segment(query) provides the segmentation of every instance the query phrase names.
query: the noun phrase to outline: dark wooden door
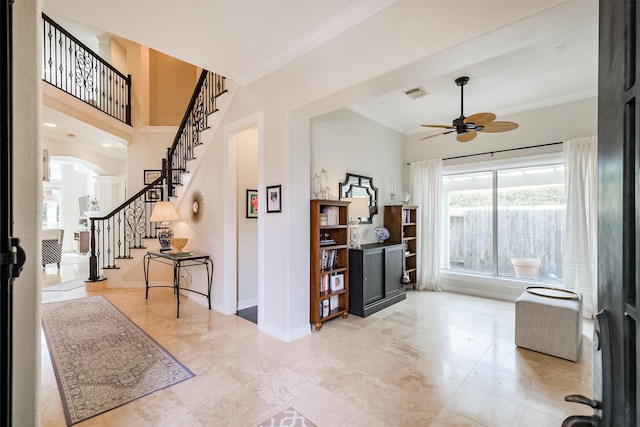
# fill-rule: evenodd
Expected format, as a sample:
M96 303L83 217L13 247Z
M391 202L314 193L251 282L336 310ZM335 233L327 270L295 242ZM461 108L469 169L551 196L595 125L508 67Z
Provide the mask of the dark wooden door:
M12 131L11 96L12 84L11 69L12 65L11 56L12 6L10 1L2 1L0 8L0 123L0 366L0 425L7 426L12 425L11 407L12 403L11 395L12 327L12 266L7 258L11 252L10 232L11 228L11 145Z
M384 273L385 277L385 297L387 298L402 292L404 291L404 286L402 283L403 265L404 257L404 245L396 245L385 248L385 258L384 263L385 269Z
M640 419L638 415L639 357L640 282L640 208L640 149L639 142L640 118L638 64L640 41L638 37L639 18L637 1L600 0L599 51L598 152L599 187L598 194L598 312L595 323L593 353L593 399L573 399L594 407L594 417L568 417L562 426L598 425L603 426L637 426Z
M364 267L363 271L364 275L363 291L364 295L364 306L365 306L381 299L384 297L384 253L383 249L373 249L369 250L365 250L363 255L364 259L363 263Z
M600 4L599 89L599 150L598 154L599 170L599 289L598 296L600 313L596 321L596 342L594 346L595 365L599 372L594 372L594 399L602 403L598 411L604 426L636 426L638 421L638 396L639 328L637 324L640 317L639 289L640 242L638 235L640 224L640 190L639 103L640 85L638 72L640 40L638 36L638 6L636 1L622 1L602 0Z
M13 222L12 211L13 206L12 189L12 153L13 136L12 129L12 88L13 84L12 71L13 64L12 51L12 12L13 0L0 1L0 426L12 426L12 358L13 338L12 333L13 299L12 288L14 278L18 277L25 260L24 251L20 248L18 239L12 237L13 233L12 226Z

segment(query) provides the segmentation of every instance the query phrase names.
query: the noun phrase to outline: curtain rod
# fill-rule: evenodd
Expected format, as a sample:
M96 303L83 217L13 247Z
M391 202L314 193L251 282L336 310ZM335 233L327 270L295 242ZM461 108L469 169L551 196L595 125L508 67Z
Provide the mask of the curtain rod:
M537 145L521 147L506 149L492 151L488 152L472 154L458 156L445 158L442 159L443 161L471 157L484 155L491 154L492 157L496 153L508 152L512 151L549 146L563 144L562 140L561 142L557 142ZM412 162L407 162L406 165L411 165Z

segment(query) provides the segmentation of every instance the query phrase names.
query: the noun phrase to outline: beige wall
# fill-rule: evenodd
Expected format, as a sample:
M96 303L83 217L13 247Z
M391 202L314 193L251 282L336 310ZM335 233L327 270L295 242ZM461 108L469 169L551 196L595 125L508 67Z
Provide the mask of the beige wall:
M149 126L179 126L197 81L197 68L193 65L184 62L150 49L149 54Z

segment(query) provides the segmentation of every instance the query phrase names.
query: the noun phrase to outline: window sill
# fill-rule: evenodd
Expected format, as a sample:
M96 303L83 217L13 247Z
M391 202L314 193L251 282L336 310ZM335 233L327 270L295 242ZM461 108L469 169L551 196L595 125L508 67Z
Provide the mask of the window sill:
M446 291L451 292L514 302L527 287L533 285L542 285L553 286L550 284L532 280L526 280L515 278L476 275L448 270L440 270L441 284L442 289Z

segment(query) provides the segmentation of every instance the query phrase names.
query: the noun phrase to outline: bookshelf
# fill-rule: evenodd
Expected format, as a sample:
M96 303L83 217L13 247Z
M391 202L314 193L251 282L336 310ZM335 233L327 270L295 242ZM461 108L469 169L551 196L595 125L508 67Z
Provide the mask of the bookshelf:
M384 226L390 231L390 236L386 243L402 243L405 245L404 268L410 279L410 283L406 285L416 288L417 278L417 258L416 254L417 246L417 229L416 231L417 212L418 206L394 205L386 205L384 213Z
M341 316L346 319L348 315L349 303L349 282L348 223L348 210L349 202L343 201L313 199L311 203L310 246L310 313L311 321L315 326L317 332L321 330L323 322Z

